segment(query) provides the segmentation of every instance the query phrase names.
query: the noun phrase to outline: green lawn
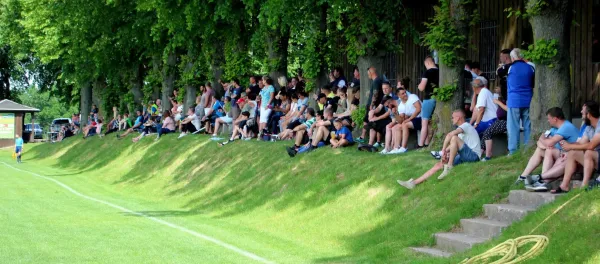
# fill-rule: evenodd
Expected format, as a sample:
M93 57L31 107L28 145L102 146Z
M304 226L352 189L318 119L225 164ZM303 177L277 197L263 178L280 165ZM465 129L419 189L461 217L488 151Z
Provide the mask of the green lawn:
M458 166L445 181L430 180L410 192L396 184L395 179L416 178L435 162L426 152L415 152L400 156L385 156L348 149L338 150L322 149L290 159L285 152L286 142L238 142L221 147L204 136L190 136L177 140L175 135L166 135L157 143L148 137L135 145L128 139L119 141L113 138L72 139L56 144L27 145L23 163L17 167L57 179L83 194L125 207L209 236L277 263L455 263L470 255L480 253L506 239L527 234L562 203L578 193L572 192L512 227L500 238L449 260L431 258L413 253L407 247L433 244L433 233L455 229L460 219L481 215L483 204L499 202L506 198L527 157L519 155L495 159L490 162ZM2 178L8 178L0 182L0 225L9 226L7 236L0 236L0 255L16 262L41 263L71 262L126 263L155 262L248 263L248 258L179 230L78 197L49 181L2 167ZM600 259L597 238L600 233L600 189L581 195L539 228L537 233L550 236L550 245L546 252L530 263L596 263ZM0 152L0 162L12 162L8 151Z

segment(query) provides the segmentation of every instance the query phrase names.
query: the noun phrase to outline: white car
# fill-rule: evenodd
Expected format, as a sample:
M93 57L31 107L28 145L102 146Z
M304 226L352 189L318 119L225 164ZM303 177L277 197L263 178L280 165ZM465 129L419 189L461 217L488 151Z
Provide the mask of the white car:
M72 120L69 118L57 118L53 120L51 124L51 132L59 132L61 127L64 126L68 126L72 124Z

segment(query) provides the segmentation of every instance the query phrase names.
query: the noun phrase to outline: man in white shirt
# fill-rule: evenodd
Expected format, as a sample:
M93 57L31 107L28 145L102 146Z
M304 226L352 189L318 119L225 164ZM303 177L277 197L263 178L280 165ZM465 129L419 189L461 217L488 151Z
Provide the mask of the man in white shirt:
M472 86L474 91L477 96L476 108L473 112L470 124L474 126L479 135L480 135L495 122L497 121L497 110L498 106L494 102L494 97L490 90L487 87L487 80L483 77L479 76L472 82Z
M453 111L452 118L453 124L459 127L446 135L441 153L442 155L442 160L434 165L432 168L419 178L415 180L411 179L407 181L396 181L401 185L409 189L413 189L416 185L421 183L443 168L443 173L438 177L439 181L446 177L454 166L462 163L479 161L481 154L480 140L476 130L469 123L465 121L466 113L461 109Z
M404 88L399 88L398 93L398 97L400 98L402 107L404 110L403 114L405 114L406 118L402 123L402 128L401 129L402 133L401 140L402 141L401 146L397 151L397 153L404 153L407 151L407 147L409 135L411 129L417 130L421 130L422 119L421 118L421 111L422 107L421 102L417 95L413 94L409 94Z

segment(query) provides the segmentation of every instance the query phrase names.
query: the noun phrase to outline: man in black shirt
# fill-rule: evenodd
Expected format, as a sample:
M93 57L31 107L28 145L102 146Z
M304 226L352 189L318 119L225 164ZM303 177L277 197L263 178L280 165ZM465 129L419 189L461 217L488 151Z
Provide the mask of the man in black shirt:
M254 76L251 76L250 79L250 83L248 89L246 89L246 93L248 94L252 94L250 93L257 95L259 94L261 89L257 83L256 79L258 79Z
M429 144L429 121L431 118L435 109L436 103L435 99L431 98L435 87L439 87L439 70L436 65L432 57L429 56L424 59L424 64L427 70L425 72L418 87L420 91L424 92L422 108L422 124L421 133L418 144L418 149Z
M375 67L372 66L368 68L368 77L373 81L371 85L370 92L369 92L366 106L366 110L367 114L365 116L363 121L364 123L363 127L365 127L369 121L369 115L373 115L371 106L373 101L376 102L375 106L376 108L381 101L383 97L383 91L382 87L383 81L377 74ZM362 134L357 141L359 142L363 142L366 135L367 130L363 128Z
M497 74L497 79L500 80L501 92L502 98L507 98L507 83L508 71L511 65L512 65L512 61L510 55L511 49L505 49L501 51L500 56L500 64L496 72Z

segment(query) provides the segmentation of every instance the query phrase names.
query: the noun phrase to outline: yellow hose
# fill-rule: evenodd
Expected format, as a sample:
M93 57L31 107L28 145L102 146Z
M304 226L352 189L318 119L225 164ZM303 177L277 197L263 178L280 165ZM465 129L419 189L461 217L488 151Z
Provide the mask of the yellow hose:
M519 263L525 260L533 258L541 254L549 243L548 237L540 235L527 235L529 236L524 236L514 239L510 239L479 255L463 260L461 264L483 263L498 264L508 264ZM518 253L518 249L529 243L535 243L535 245L528 251L520 255ZM502 258L493 262L489 262L492 258L502 257Z

